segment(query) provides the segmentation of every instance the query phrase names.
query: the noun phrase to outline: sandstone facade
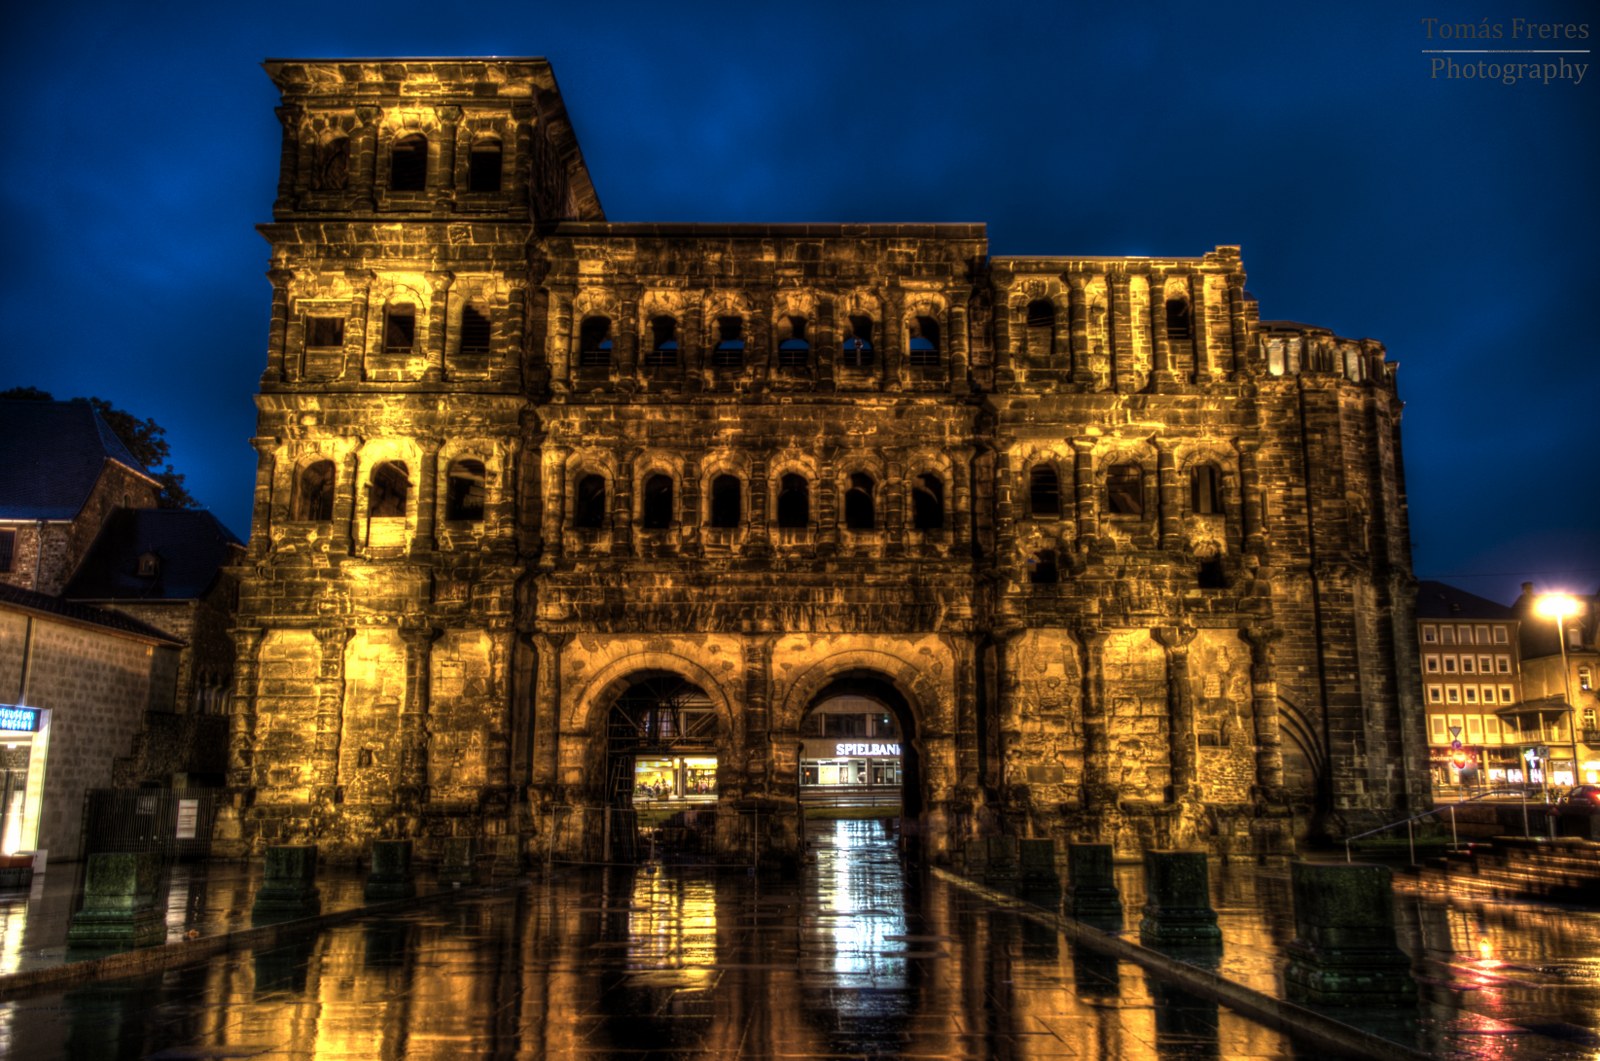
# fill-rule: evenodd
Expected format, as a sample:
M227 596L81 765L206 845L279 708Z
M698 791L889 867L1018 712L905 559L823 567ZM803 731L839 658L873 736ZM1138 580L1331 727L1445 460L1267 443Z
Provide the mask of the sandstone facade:
M353 854L372 836L477 837L505 858L602 858L618 819L617 761L643 746L635 691L669 678L676 740L717 757L717 848L789 858L801 842L796 773L802 719L831 695L868 695L894 712L904 735L906 816L934 859L985 832L1250 851L1281 849L1297 830L1338 831L1395 815L1425 797L1428 773L1411 629L1412 585L1394 370L1378 343L1258 318L1236 247L1187 258L991 257L982 225L673 225L606 222L544 60L270 61L282 95L282 171L271 224L273 315L260 398L255 512L241 594L230 781L236 800L217 837L225 851L307 839Z

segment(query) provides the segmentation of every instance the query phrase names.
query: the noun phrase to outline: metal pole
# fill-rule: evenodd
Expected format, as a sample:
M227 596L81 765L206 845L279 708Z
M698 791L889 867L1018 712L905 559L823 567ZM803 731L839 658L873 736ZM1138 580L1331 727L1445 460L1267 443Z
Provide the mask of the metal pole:
M1352 861L1350 842L1350 839L1345 839L1346 859L1347 863Z
M1556 618L1556 629L1560 654L1564 691L1569 724L1569 736L1572 749L1572 777L1571 786L1577 786L1580 778L1575 707L1573 703L1570 672L1565 647L1565 614Z
M1456 810L1455 806L1450 806L1450 813L1452 832L1452 850L1457 850L1459 846L1457 831L1456 814Z
M1416 866L1417 862L1415 854L1414 832L1413 819L1407 819L1408 839L1408 844L1410 852L1410 862L1412 866Z
M1525 838L1531 838L1527 808L1527 796L1525 792L1520 795L1519 799L1521 804Z

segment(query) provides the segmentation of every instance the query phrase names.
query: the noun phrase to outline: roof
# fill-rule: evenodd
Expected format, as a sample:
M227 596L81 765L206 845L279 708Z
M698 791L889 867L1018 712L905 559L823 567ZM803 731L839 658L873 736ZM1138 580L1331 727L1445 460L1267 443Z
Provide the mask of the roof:
M90 403L81 399L68 402L17 400L0 400L0 519L47 520L71 520L78 515L100 477L107 461L113 461L148 479L148 474Z
M0 607L9 605L22 610L110 630L142 640L181 647L184 642L155 627L121 613L65 600L0 582Z
M1511 608L1438 581L1424 580L1417 584L1416 613L1417 619L1472 619L1506 621L1519 618Z
M241 543L211 512L200 510L122 508L112 514L62 595L73 600L189 600L201 597L213 586L220 568L232 562ZM158 561L155 575L140 576L140 558L152 553Z

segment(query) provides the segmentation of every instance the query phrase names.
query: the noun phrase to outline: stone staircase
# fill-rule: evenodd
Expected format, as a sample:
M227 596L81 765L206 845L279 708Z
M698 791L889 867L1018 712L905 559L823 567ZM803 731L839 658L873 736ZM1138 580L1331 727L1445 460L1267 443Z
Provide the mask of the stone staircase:
M1475 843L1441 857L1430 859L1410 875L1420 889L1470 896L1528 898L1600 908L1600 843L1576 838L1529 838L1499 836L1486 843Z

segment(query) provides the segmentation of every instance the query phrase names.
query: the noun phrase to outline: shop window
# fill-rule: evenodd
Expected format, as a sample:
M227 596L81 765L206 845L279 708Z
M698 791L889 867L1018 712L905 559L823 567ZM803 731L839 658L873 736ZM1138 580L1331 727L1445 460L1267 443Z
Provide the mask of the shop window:
M300 470L295 483L291 506L291 519L298 521L326 521L332 518L335 478L335 466L332 460L320 460L309 464Z
M447 476L445 519L455 521L480 521L484 517L486 470L483 462L473 459L453 461L449 466Z
M469 156L468 179L468 190L472 192L489 193L499 192L502 186L503 160L502 143L497 139L489 138L473 142Z
M875 483L871 476L861 471L850 474L848 488L845 495L845 520L847 528L853 530L872 530L876 528L874 495Z
M343 347L345 320L342 316L318 315L307 317L305 344L308 348L338 348Z
M645 529L665 529L671 526L673 519L674 488L672 479L668 475L657 473L647 477L643 485L641 524Z
M743 516L742 493L742 484L736 476L729 474L715 476L711 485L710 525L715 528L729 529L736 528L741 524Z
M661 315L651 319L652 344L644 359L645 367L675 367L678 362L679 344L677 338L676 320L672 316Z
M610 318L602 316L592 316L584 319L580 326L579 369L601 369L610 367L613 348Z
M416 336L416 312L414 306L402 303L389 306L385 315L383 347L385 353L410 353L414 348Z
M871 367L874 359L872 334L873 330L873 321L867 316L849 316L850 332L844 339L841 346L841 362L843 367L853 369L865 369Z
M799 474L789 473L783 475L780 480L777 501L777 525L781 528L795 529L808 527L810 522L809 501L809 488L806 479Z
M744 366L745 342L743 332L743 319L736 316L719 317L717 322L718 340L713 352L713 367L719 369L738 369Z
M1059 518L1061 514L1061 501L1059 481L1055 468L1048 464L1037 464L1029 472L1029 513L1034 518Z
M806 337L807 320L798 316L788 316L780 323L780 339L778 351L778 363L781 370L793 371L808 369L810 362L811 346Z
M372 518L404 517L407 513L407 507L410 489L409 472L405 463L397 461L383 461L374 467L369 480L368 516Z
M1029 356L1035 358L1046 358L1054 353L1056 311L1053 302L1045 299L1038 299L1029 303L1026 312L1026 350Z
M426 189L428 161L428 141L421 134L411 134L397 140L391 150L390 189L394 191L421 191Z
M598 529L605 526L607 510L607 489L605 477L591 473L583 476L578 480L574 501L574 527L582 529Z
M459 349L462 354L485 354L489 352L491 344L491 323L486 311L477 303L468 303L462 310L459 338L460 342Z
M1176 340L1187 340L1192 337L1191 316L1189 299L1181 297L1166 299L1165 308L1168 338Z
M909 349L909 364L915 368L937 367L940 362L939 339L939 326L937 321L927 316L916 316L910 330Z
M1220 471L1215 465L1207 463L1195 466L1191 471L1190 479L1192 512L1197 515L1219 515L1223 514L1222 479Z
M914 479L912 491L913 513L913 527L919 531L938 531L944 527L944 488L941 478L931 473L921 473Z
M1056 550L1047 550L1037 551L1029 560L1028 565L1029 581L1034 584L1057 584L1059 580L1059 573Z
M1130 463L1121 463L1108 468L1106 478L1106 497L1107 511L1114 515L1142 516L1144 512L1144 501L1143 492L1144 474L1141 466Z

